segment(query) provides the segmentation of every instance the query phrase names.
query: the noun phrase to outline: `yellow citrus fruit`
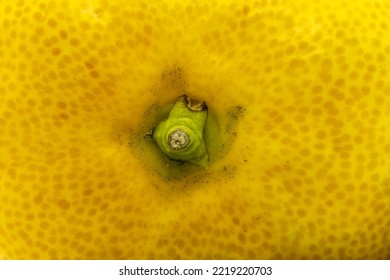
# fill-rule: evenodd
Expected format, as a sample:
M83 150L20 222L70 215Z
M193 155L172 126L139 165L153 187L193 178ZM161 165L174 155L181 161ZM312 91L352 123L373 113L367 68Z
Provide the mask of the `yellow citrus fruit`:
M373 0L337 1L318 0L272 1L202 0L196 1L52 0L3 0L0 7L0 257L8 259L349 259L387 259L390 254L390 2ZM142 130L153 122L148 114L156 106L162 107L175 101L184 92L206 103L220 125L222 146L229 140L225 153L204 168L198 167L184 175L169 177L143 143Z

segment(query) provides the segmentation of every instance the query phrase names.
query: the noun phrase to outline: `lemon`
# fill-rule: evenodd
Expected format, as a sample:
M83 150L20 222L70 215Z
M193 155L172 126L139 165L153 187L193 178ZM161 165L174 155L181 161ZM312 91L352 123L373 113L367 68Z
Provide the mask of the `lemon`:
M390 59L390 2L377 0L335 1L246 1L228 0L170 1L4 0L0 5L0 257L9 259L388 259L390 255ZM183 175L170 177L159 170L158 161L143 144L141 132L153 122L147 112L173 103L183 93L207 103L221 130L221 146L231 136L225 152L204 168L197 167Z

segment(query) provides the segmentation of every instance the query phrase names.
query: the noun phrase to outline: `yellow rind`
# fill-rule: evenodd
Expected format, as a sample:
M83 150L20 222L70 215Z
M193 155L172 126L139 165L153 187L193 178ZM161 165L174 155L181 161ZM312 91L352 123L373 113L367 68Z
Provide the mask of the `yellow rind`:
M303 1L181 1L82 1L9 0L0 3L0 255L7 259L338 259L388 259L390 255L390 85L389 61L390 45L390 1ZM185 91L196 99L205 101L223 124L232 106L242 106L246 111L237 125L235 141L226 156L209 167L210 175L182 180L167 181L147 168L128 146L129 130L137 130L147 109L157 101L164 105L173 101Z

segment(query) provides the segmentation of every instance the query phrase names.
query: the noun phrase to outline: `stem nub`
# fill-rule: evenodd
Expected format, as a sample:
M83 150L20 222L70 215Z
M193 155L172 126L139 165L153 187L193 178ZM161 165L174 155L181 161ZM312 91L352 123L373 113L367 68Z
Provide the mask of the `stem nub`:
M175 160L186 161L203 166L207 166L208 162L208 155L204 139L204 128L208 113L207 107L205 102L200 102L187 97L188 96L184 95L179 97L169 114L169 117L156 126L153 131L152 136L162 152L170 158Z

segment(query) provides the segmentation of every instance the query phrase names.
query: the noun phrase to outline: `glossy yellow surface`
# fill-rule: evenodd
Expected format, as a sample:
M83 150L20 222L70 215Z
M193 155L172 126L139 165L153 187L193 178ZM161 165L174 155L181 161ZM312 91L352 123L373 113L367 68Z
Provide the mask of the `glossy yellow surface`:
M385 259L390 257L390 2L373 0L338 1L248 1L226 0L174 1L74 0L66 1L2 0L0 6L0 255L8 259L299 259ZM233 131L237 134L227 154L210 165L207 171L199 171L181 180L166 180L148 166L148 158L144 158L128 144L131 131L136 131L145 118L144 114L152 104L173 102L183 92L204 100L224 125L231 107L240 106L245 110Z

